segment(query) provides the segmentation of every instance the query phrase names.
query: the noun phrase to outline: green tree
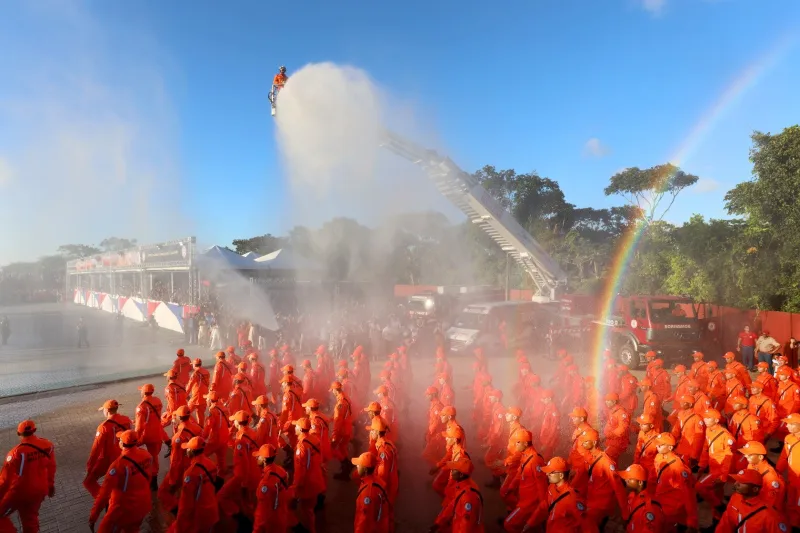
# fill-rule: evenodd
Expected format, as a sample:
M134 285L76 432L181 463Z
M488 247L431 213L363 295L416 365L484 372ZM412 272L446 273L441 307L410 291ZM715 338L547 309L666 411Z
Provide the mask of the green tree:
M243 239L236 239L232 241L232 245L237 253L241 255L250 252L256 253L260 256L268 254L282 248L286 245L287 239L282 237L277 237L270 234L266 234L260 236Z
M745 255L740 261L742 268L742 283L761 281L774 291L751 292L746 300L768 307L777 307L794 312L800 311L800 267L796 258L800 252L800 234L797 230L800 223L800 210L797 206L797 193L800 189L800 126L796 125L785 129L779 134L753 132L750 159L753 164L752 179L739 184L725 195L726 207L729 213L744 216L747 223L746 234L748 247ZM762 274L749 267L749 262L759 260ZM775 266L773 270L766 271L765 265ZM765 272L769 279L763 279Z
M137 246L137 239L130 239L124 238L110 237L103 240L99 243L99 247L105 252L113 252L122 251Z
M686 173L674 165L668 163L645 169L634 167L628 168L612 176L609 184L604 190L606 196L617 195L623 197L628 204L638 209L644 222L648 224L662 220L674 203L680 192L696 183L699 178L694 175Z
M70 260L87 257L101 253L101 249L91 245L73 244L66 244L58 247L57 252L68 260Z

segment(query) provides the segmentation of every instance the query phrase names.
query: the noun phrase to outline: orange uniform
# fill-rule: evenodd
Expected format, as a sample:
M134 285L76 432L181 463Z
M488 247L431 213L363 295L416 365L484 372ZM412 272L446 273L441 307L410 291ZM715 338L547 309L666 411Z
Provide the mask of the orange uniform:
M634 464L638 464L642 466L648 474L648 491L652 492L655 491L656 479L655 459L657 454L656 438L661 434L654 429L647 432L639 431L635 452L634 450Z
M454 484L453 489L453 496L437 517L435 523L440 529L445 529L454 533L484 533L484 519L483 498L476 484L470 477Z
M112 462L120 456L119 440L116 435L120 432L132 429L133 423L128 417L117 413L109 415L107 419L98 426L86 468L87 473L82 484L95 499L101 490L98 481L108 470Z
M773 433L777 430L780 423L776 406L770 398L762 393L752 395L749 399L749 411L759 419L761 423L762 434L765 441L770 438Z
M778 380L766 371L760 371L754 383L759 383L762 387L763 393L774 402L777 402L778 396Z
M309 433L303 433L299 436L294 456L294 469L292 490L298 500L297 514L300 524L313 533L315 529L315 522L314 509L318 495L324 493L326 489L326 483L322 467L322 456L318 438L314 435ZM300 419L301 422L308 419Z
M179 407L187 405L187 392L185 387L181 385L175 380L170 380L164 390L164 396L167 402L166 410L163 411L162 416L162 426L166 427L173 420L173 414ZM173 430L175 429L175 425L173 423Z
M619 373L619 405L623 407L631 416L636 409L638 404L638 389L639 385L637 380L633 375L629 373L627 367L622 366L623 370Z
M174 494L181 486L184 473L189 466L190 462L185 450L180 446L188 442L193 438L201 435L202 429L197 423L190 419L188 421L180 423L172 439L172 445L170 449L170 466L158 490L158 497L162 504L164 509L170 510L174 507L178 505L178 501Z
M658 395L650 389L644 394L643 403L643 409L642 414L648 415L652 417L655 430L661 432L663 428L663 414L662 403Z
M757 471L762 478L762 488L759 495L770 505L782 513L786 506L786 485L784 480L770 464L765 460L763 460L755 465L749 465L748 468Z
M7 454L0 476L0 531L7 532L16 531L10 520L10 515L17 510L24 531L39 531L39 509L46 496L54 494L56 464L53 444L45 439L31 435L22 437L21 442ZM36 430L32 421L24 421L18 429L18 433L22 433L22 426L26 424Z
M662 508L668 523L678 523L690 527L698 528L698 521L697 504L693 480L690 470L675 453L670 452L665 454L657 454L654 463L656 471L656 484L654 498L662 504ZM655 442L659 443L664 442L661 435Z
M744 386L738 378L734 377L725 380L725 388L724 411L725 415L730 416L734 411L732 399L739 396L746 396Z
M278 532L282 533L287 530L289 519L289 504L292 494L289 488L288 474L282 467L274 464L265 464L256 494L257 500L254 521L253 533L263 533Z
M349 455L349 444L352 438L353 432L353 411L351 403L348 397L343 392L338 398L334 408L333 421L333 428L331 434L331 446L333 458L340 461L344 461Z
M217 467L220 473L224 473L226 466L227 449L231 431L228 413L217 401L212 401L203 431L203 437L206 442L205 452L208 457L215 455ZM211 391L208 395L212 398L217 397L215 392Z
M273 85L277 88L283 88L283 87L288 80L288 76L287 75L282 73L279 73L274 76L273 81Z
M558 442L560 430L560 420L558 411L554 403L552 402L543 405L542 421L540 433L538 439L540 452L546 457L552 456ZM552 391L547 391L547 394L552 395Z
M259 447L268 444L269 444L279 449L279 443L280 429L277 416L269 411L266 406L262 406L259 411L259 417L255 427L256 437L256 441Z
M619 481L615 473L616 465L609 455L595 448L588 455L585 462L576 473L573 484L579 484L586 487L586 520L598 524L608 517L613 515L617 509L626 509L627 498L623 486ZM585 478L585 482L580 481Z
M389 513L390 504L386 490L381 480L373 475L368 475L361 478L359 489L356 496L356 508L354 526L354 533L386 533L390 532Z
M531 445L520 456L520 464L516 475L509 489L516 492L517 496L516 507L509 513L503 523L506 532L520 533L540 502L547 498L547 478L540 469L545 464L543 458Z
M151 395L146 395L136 409L135 418L135 429L140 443L144 444L153 458L152 465L152 478L157 478L159 470L159 454L163 443L167 437L163 430L161 420L162 403L160 399ZM142 389L147 390L151 390L152 386L144 385Z
M152 508L150 485L150 476L152 457L147 451L136 447L132 447L123 450L119 458L112 463L104 479L103 484L91 510L89 519L90 523L96 523L102 510L108 508L97 533L112 533L118 531L137 531L145 517L149 514Z
M219 356L222 352L217 353L217 361L214 368L211 389L217 392L221 398L227 400L231 392L233 371L227 362Z
M257 444L255 431L251 427L242 426L238 430L232 442L233 452L233 476L227 480L217 495L221 511L227 516L231 516L239 512L252 516L253 510L250 506L250 498L243 497L243 493L249 495L254 494L261 474L255 455L259 448ZM236 418L236 414L229 418Z
M660 533L668 530L666 528L667 523L665 517L661 504L650 497L645 490L637 494L631 493L628 498L627 505L627 516L629 517L625 531L631 533Z
M170 526L167 533L204 533L212 529L219 519L219 506L216 498L214 481L218 474L216 467L206 455L200 455L191 459L189 466L182 474L182 484L176 520ZM188 443L182 443L182 447Z
M608 420L604 428L604 436L606 447L606 452L614 463L623 454L629 445L630 417L626 410L618 405L616 405L610 409Z
M192 367L192 362L189 357L185 356L183 349L178 349L177 356L173 363L172 369L177 375L176 382L186 389L188 384Z
M700 390L705 390L708 384L709 374L709 370L706 362L704 362L702 358L695 357L695 361L690 368L690 377L697 382Z
M250 359L251 363L247 373L249 380L252 385L252 392L253 396L257 397L262 395L266 395L267 391L266 378L266 368L256 359L255 354L251 354Z
M671 383L669 373L659 366L655 370L651 379L653 384L652 387L653 392L658 396L662 404L669 399L671 395Z
M782 533L790 530L776 511L770 507L760 495L750 498L745 498L738 493L732 495L729 503L719 523L716 528L715 533L737 533L741 532Z
M698 494L712 506L716 507L722 503L722 488L727 481L732 468L734 439L727 429L719 424L714 425L707 427L700 464L701 468L708 468L709 473L699 478L696 489Z
M787 473L787 498L788 502L796 502L800 501L800 445L800 435L789 434L785 437L783 448L776 467L777 472ZM787 510L792 527L800 527L800 506L796 505L788 505ZM795 423L800 423L800 418L796 414L789 418L794 418Z
M694 412L694 407L680 411L677 416L677 422L672 429L672 433L678 443L674 453L680 456L685 464L697 464L701 457L705 435L705 425L702 419Z
M197 420L199 425L203 426L205 421L205 413L207 408L207 404L205 396L208 394L210 383L210 373L204 368L198 365L195 368L186 387L189 398L187 405L196 414ZM198 363L199 359L194 362Z
M445 439L442 434L444 427L441 421L440 411L445 407L436 396L432 396L429 408L429 415L427 431L425 437L425 447L423 451L422 456L426 461L432 464L436 464L439 458L444 454L446 447Z
M526 526L535 527L546 522L545 530L549 533L585 533L592 530L586 528L588 521L583 517L587 507L566 481L558 484L550 484L547 491L547 499L540 502L538 507L529 520ZM598 530L595 525L594 531Z

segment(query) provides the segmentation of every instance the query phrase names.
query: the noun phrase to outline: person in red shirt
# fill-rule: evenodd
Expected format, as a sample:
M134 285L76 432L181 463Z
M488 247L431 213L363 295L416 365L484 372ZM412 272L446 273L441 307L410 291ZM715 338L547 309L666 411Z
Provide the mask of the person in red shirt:
M745 325L742 331L739 333L737 343L737 351L741 353L742 357L742 362L748 370L754 370L755 368L754 353L756 341L758 337L750 330L750 326Z

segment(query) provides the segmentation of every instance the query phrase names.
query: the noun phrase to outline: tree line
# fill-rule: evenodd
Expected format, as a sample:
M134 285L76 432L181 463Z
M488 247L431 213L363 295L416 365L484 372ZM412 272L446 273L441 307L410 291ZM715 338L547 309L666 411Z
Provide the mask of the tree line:
M606 209L580 207L568 202L557 181L532 172L522 173L485 165L474 176L560 264L568 276L571 292L596 292L602 288L621 241L634 231L641 233L621 289L630 294L682 294L703 301L740 307L792 311L800 311L800 208L796 199L800 191L800 126L794 125L777 134L753 132L750 154L753 175L725 194L726 219L708 219L698 213L679 226L663 220L678 196L700 179L668 163L645 169L630 167L611 176L603 193L622 199L622 205ZM368 227L351 218L334 218L316 229L298 225L283 236L269 234L234 240L229 248L239 253L253 252L262 255L285 247L324 266L326 280L397 284L459 284L504 286L506 273L506 253L470 222L452 223L440 212L404 213L387 218L375 227ZM97 246L67 245L36 263L10 265L2 270L62 270L65 260L135 245L135 240L108 238ZM509 275L510 287L531 288L531 280L512 263Z

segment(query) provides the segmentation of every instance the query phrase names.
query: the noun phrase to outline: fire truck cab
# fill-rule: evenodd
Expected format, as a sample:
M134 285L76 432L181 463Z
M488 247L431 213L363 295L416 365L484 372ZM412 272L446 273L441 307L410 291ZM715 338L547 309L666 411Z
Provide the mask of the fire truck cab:
M645 353L652 350L667 363L674 361L690 361L691 352L701 350L703 328L698 317L698 307L690 298L678 296L625 296L619 295L614 300L613 316L604 322L596 322L599 327L605 328L606 343L621 363L635 369L645 362Z

